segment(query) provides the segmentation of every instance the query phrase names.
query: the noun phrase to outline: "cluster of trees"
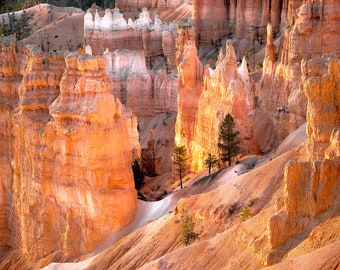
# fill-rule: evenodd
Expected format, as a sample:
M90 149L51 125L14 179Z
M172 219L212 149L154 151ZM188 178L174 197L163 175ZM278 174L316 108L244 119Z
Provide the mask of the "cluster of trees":
M5 22L4 16L2 17L2 21L0 25L0 37L1 35L8 36L14 34L15 34L17 40L21 40L27 37L31 34L31 28L29 24L29 19L32 17L24 11L26 10L24 10L19 19L17 19L14 12L10 13L7 14L9 20Z
M240 151L240 146L239 148L240 141L237 137L239 133L238 131L234 131L235 127L235 123L233 118L229 112L221 122L220 127L218 144L219 152L219 159L214 155L210 153L207 154L204 163L210 174L213 169L219 167L222 163L224 164L227 160L230 167L231 161L233 157L237 156ZM180 180L180 185L182 189L183 186L182 179L185 172L187 168L187 160L188 160L185 146L175 145L173 153L173 162L175 169L179 176Z

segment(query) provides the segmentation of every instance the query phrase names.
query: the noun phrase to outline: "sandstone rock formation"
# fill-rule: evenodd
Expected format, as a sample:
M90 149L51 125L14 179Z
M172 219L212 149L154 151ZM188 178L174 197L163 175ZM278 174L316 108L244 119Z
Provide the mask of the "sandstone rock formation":
M200 96L203 90L203 68L201 63L198 58L195 43L195 34L193 25L188 23L189 24L180 24L178 27L179 36L176 42L177 51L176 54L176 64L178 68L178 110L175 131L176 134L175 143L179 145L184 145L188 151L191 158L193 158L190 145L194 138L196 119L196 115Z
M253 135L252 114L249 113L255 108L254 99L254 86L249 76L245 58L239 69L237 67L236 57L233 46L231 42L227 42L225 57L221 49L216 65L216 70L211 70L208 66L203 70L202 65L198 58L194 38L194 32L193 27L189 24L179 24L179 37L177 41L178 52L176 52L179 77L178 100L178 114L176 124L176 143L185 145L188 150L192 169L196 171L203 169L204 154L211 152L217 155L218 151L217 146L220 122L229 111L232 114L235 120L237 128L240 132L242 153L255 152L253 140Z
M62 52L45 54L32 45L23 51L12 41L1 43L0 76L0 181L0 249L11 247L16 250L0 264L1 269L10 266L29 269L31 263L25 265L26 258L43 266L51 261L64 260L93 250L113 231L109 238L122 241L110 245L105 243L94 252L106 251L73 267L77 269L161 269L166 268L223 269L228 268L257 269L280 262L287 266L293 260L313 257L319 266L337 268L340 257L336 252L339 245L340 229L339 206L340 130L339 63L338 4L335 0L313 1L308 0L234 1L205 0L187 1L131 1L117 0L117 6L128 13L121 14L118 9L86 14L84 23L87 49L104 57ZM171 168L173 128L177 108L176 143L186 146L192 171L203 170L204 155L209 152L217 154L218 127L225 114L231 112L240 133L242 154L266 153L284 142L275 154L256 159L254 171L243 170L245 161L207 177L202 172L185 183L185 188L170 195L160 202L137 202L132 180L131 163L139 154L137 128L141 134L140 142L145 157L154 160L156 173L168 172ZM239 67L232 41L227 41L218 54L215 69L203 65L200 58L213 41L216 54L222 39L232 36L237 46L262 43L266 35L266 26L269 21L262 79L257 88L248 71L246 58ZM185 206L202 230L198 242L185 248L181 244L181 215L178 209ZM164 194L177 186L159 187L163 180L149 184ZM253 214L243 223L238 218L247 206ZM169 18L183 18L176 31ZM194 8L194 21L187 19L190 5ZM280 49L274 46L274 36L281 36ZM180 15L169 15L169 7L182 11ZM159 16L154 15L156 7L163 11ZM299 264L309 269L313 263ZM139 12L145 5L152 10ZM139 17L127 18L138 11ZM297 126L301 127L283 140ZM135 231L121 239L130 229ZM183 198L173 210L178 198ZM130 224L137 210L137 218Z
M112 52L118 49L121 50L125 49L134 50L143 50L146 58L149 59L153 57L161 56L165 55L171 59L173 55L168 53L175 53L170 48L174 46L175 39L170 38L176 28L174 24L163 23L160 19L158 15L154 15L154 20L151 19L150 14L144 6L139 16L134 22L130 17L127 22L118 8L114 9L112 14L111 10L107 9L104 16L101 17L97 10L94 16L89 9L87 12L84 19L84 42L91 46L94 55L102 55L105 49L107 49ZM169 62L169 67L174 68L173 63ZM163 41L163 36L167 37Z
M10 239L9 235L10 226L9 221L12 192L12 172L11 163L13 156L13 111L18 101L18 90L22 77L20 73L20 66L16 60L15 62L16 57L15 46L16 48L15 39L10 37L8 38L3 38L0 43L0 125L0 182L2 183L0 186L0 249L8 248Z
M300 84L302 76L308 76L310 75L301 73L301 62L303 58L309 59L322 56L323 54L334 53L336 58L339 53L339 49L336 42L339 38L339 33L335 30L338 24L337 13L337 4L333 1L307 1L302 4L301 1L289 1L287 8L286 26L283 28L280 47L280 54L277 62L273 59L274 51L271 38L272 36L271 27L267 30L268 36L267 40L266 57L264 63L264 70L261 84L258 95L262 108L270 114L276 113L278 108L286 105L290 114L287 121L286 117L281 121L277 121L278 141L281 141L290 132L306 121L306 109L307 99L303 90L303 86ZM280 129L285 126L290 126L285 130ZM301 6L299 10L295 8Z
M250 48L250 41L258 44L262 44L266 36L266 26L270 21L273 25L274 31L276 33L280 32L281 17L286 16L284 6L288 4L277 0L264 1L260 0L252 1L237 1L233 0L229 1L215 0L197 0L193 1L194 9L194 16L197 32L197 40L199 44L214 44L219 40L223 39L226 35L233 36L237 41L237 45L242 40L246 42Z
M197 40L198 44L214 44L217 40L222 39L226 36L227 32L227 9L225 1L213 0L214 1L208 0L195 0L194 3L194 11L195 25L197 33Z
M104 55L106 59L106 72L113 83L112 88L112 93L131 109L135 115L139 117L152 116L159 113L168 112L173 112L177 111L177 78L168 74L163 70L157 71L152 71L147 69L143 51L117 50L114 53L106 52Z
M143 0L132 1L124 0L117 0L115 5L123 11L129 11L138 10L145 7L150 8L157 8L160 10L167 8L174 8L186 2L187 1L181 0L157 0L153 1Z
M292 160L286 165L285 172L285 180L283 203L277 210L276 214L272 216L269 222L269 228L270 232L269 239L273 248L277 248L284 243L290 238L299 234L303 231L312 226L313 220L323 212L339 204L340 180L339 176L340 160L337 149L339 141L340 109L339 105L340 100L338 91L339 87L339 62L333 59L324 57L304 61L304 72L309 74L310 78L306 79L303 83L305 92L308 98L307 113L307 129L308 140L307 144L308 154L303 160Z
M1 190L1 229L0 233L2 248L9 247L20 250L28 260L36 261L54 252L59 252L67 258L91 251L111 232L125 227L135 217L136 197L131 167L132 160L140 155L136 119L111 93L111 83L105 72L105 58L74 54L63 52L46 54L34 46L27 47L26 53L20 55L15 53L15 41L1 44L1 50L11 58L3 58L2 71L10 81L2 81L9 86L3 89L1 108L1 123L7 127L3 134L8 140L1 149L1 180L3 184ZM27 60L22 79L18 72L21 61L27 55ZM19 101L15 96L19 92Z

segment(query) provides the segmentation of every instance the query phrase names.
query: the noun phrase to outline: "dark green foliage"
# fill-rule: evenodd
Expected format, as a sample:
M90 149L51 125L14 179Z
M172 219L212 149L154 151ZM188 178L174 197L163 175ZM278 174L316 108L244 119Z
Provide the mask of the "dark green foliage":
M208 167L209 175L210 175L212 169L217 168L219 165L219 161L216 156L210 153L208 153L205 159L204 164L207 169Z
M200 239L200 235L203 231L203 226L199 232L196 232L195 229L196 224L194 220L193 219L192 215L188 214L188 212L187 208L184 204L180 204L178 209L180 214L181 214L182 227L181 236L181 241L185 246L189 245L193 242L198 239Z
M6 0L2 1L1 9L1 13L5 13L12 12L25 9L26 8L31 7L38 4L45 2L45 3L48 1L34 0Z
M173 152L173 164L175 165L175 169L178 173L179 175L181 188L183 188L182 181L183 176L186 171L187 167L187 159L186 150L185 146L179 146L175 145Z
M14 12L10 13L7 14L8 18L8 21L6 25L4 17L2 17L2 21L0 27L0 34L5 36L9 36L10 35L15 34L17 40L21 40L29 36L31 32L31 29L28 22L31 17L27 14L25 10L24 10L20 18L18 20L16 17Z
M15 30L17 40L21 40L29 36L31 32L31 29L28 22L31 17L24 10L23 13L16 26L16 32Z
M140 190L144 184L144 179L145 177L143 172L141 171L139 161L136 159L135 159L132 165L133 174L134 176L135 188L138 190Z
M197 239L201 238L199 237L201 232L196 232L194 231L195 227L195 223L193 220L193 218L186 213L183 213L182 218L182 234L181 241L185 246L189 245Z
M240 146L239 148L240 140L236 139L239 133L238 131L234 131L235 125L233 117L228 113L223 120L220 125L219 140L218 146L220 149L220 158L223 162L228 161L230 167L231 163L231 158L235 157L240 151Z

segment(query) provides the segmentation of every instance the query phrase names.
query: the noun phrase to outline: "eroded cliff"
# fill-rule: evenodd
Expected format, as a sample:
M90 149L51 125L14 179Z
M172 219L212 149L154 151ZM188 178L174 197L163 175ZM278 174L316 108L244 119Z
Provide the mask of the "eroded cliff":
M325 54L334 54L333 57L338 59L340 51L337 45L339 38L339 32L336 30L339 23L339 3L335 1L306 1L303 3L300 1L288 1L285 23L282 27L282 31L279 50L275 49L272 39L273 35L272 25L268 27L267 35L266 55L263 66L263 73L260 87L258 93L260 107L271 115L275 115L274 120L276 128L276 141L280 142L292 131L306 121L307 102L307 98L301 83L303 77L311 74L302 74L301 69L302 58L309 59L319 57Z
M0 74L1 78L0 83L0 143L0 181L3 185L0 185L0 244L1 249L9 246L9 234L10 226L9 221L12 198L12 183L13 179L11 162L13 158L13 143L14 139L13 132L13 111L18 101L18 92L17 90L22 80L22 76L20 72L21 66L16 60L15 42L14 38L3 38L0 44Z
M339 167L340 169L340 161L339 152L337 149L339 141L340 111L339 81L340 77L339 68L339 60L330 58L324 57L308 60L304 60L302 71L305 74L309 74L309 78L304 77L303 84L303 88L308 99L307 108L307 124L306 131L308 136L307 149L307 155L303 156L296 160L292 160L288 162L285 169L284 182L284 192L283 197L276 210L276 214L272 216L269 222L269 228L270 232L269 236L270 242L274 250L270 257L271 263L276 262L280 247L287 248L284 243L290 239L315 226L315 221L323 212L339 206L340 178Z
M259 134L265 135L266 131L271 130L272 125L269 119L265 117L259 118L262 113L255 108L255 101L254 97L255 85L249 75L245 58L239 68L238 67L233 45L231 41L227 41L225 52L221 48L216 65L216 69L214 70L207 66L203 69L201 62L198 58L195 43L195 33L191 24L187 23L179 26L179 37L177 40L177 46L178 50L176 59L178 68L178 112L176 124L176 143L180 145L184 145L188 150L191 168L196 172L204 168L203 162L206 154L210 152L218 156L218 140L220 123L227 113L231 113L235 120L236 128L240 133L239 137L241 141L241 154L264 152L267 146L264 146L263 141L269 139ZM257 129L255 125L262 126L262 130ZM259 120L255 124L255 119Z
M1 204L10 226L6 226L1 235L9 235L7 246L21 250L25 257L32 261L36 261L58 251L65 257L76 256L90 251L100 244L110 232L123 228L133 220L136 206L136 194L131 167L132 160L140 155L136 118L112 95L110 80L105 73L105 58L74 54L66 52L45 54L35 46L29 46L21 56L13 51L14 59L27 56L27 62L23 74L22 81L17 83L19 95L18 106L8 116L13 123L12 144L3 156L5 160L10 160L10 167L4 163L7 173L2 180L5 191Z

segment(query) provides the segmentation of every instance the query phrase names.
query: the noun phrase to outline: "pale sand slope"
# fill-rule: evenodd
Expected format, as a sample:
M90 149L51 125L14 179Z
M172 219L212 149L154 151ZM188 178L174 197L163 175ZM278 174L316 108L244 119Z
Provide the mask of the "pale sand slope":
M281 148L288 151L270 161L262 161L250 172L237 176L235 170L240 168L242 164L233 167L216 176L187 185L183 190L175 192L159 202L139 202L137 218L132 225L123 232L115 233L92 254L100 252L97 256L79 264L54 264L53 267L68 267L50 269L82 269L87 265L92 269L145 269L187 269L188 265L197 269L258 269L263 267L263 260L270 249L267 239L267 221L274 211L274 201L282 192L283 168L288 161L304 154L304 147L289 150L299 141L303 142L305 137L305 128L301 128L294 133L295 139L289 138L282 143ZM337 209L325 214L329 215L325 222L321 220L312 232L315 237L297 241L287 257L305 259L304 254L319 248L321 253L323 249L337 240L336 225L338 224ZM187 247L183 247L179 240L181 233L180 215L177 208L173 214L172 211L180 197L185 197L178 206L184 204L192 215L197 218L198 229L203 225L203 232L199 241ZM244 205L249 205L255 216L242 224L238 219L238 214ZM333 254L325 252L324 256L320 258L320 263ZM201 193L215 186L211 192ZM235 206L234 210L228 213L231 205ZM123 238L121 237L129 231L134 231ZM326 235L325 239L321 241L322 235Z

